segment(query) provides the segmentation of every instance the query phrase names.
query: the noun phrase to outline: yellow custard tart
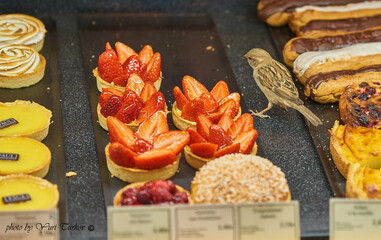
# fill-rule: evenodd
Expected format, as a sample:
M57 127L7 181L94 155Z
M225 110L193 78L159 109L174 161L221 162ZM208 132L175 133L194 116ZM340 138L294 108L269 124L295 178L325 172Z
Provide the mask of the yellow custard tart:
M16 211L35 210L39 210L50 209L56 207L59 199L59 194L57 186L44 179L28 175L21 175L11 175L0 177L0 211Z
M51 111L40 105L36 103L28 101L17 100L13 102L0 103L0 137L9 136L20 136L29 137L39 141L42 141L47 135L49 130L50 120L52 116Z
M46 176L47 172L49 171L49 167L51 160L51 153L48 147L42 143L36 140L30 138L24 137L0 137L0 175L21 174L27 174L42 177Z

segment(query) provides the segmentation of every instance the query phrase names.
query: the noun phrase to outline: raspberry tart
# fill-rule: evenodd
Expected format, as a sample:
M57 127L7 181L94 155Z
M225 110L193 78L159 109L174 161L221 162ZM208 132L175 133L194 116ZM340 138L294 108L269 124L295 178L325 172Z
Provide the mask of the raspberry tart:
M190 195L188 191L169 180L156 180L148 182L138 182L130 184L119 190L114 197L114 206L127 206L150 205L158 205L187 204L191 202Z
M107 164L109 170L111 174L126 182L133 182L150 181L158 179L164 180L173 176L177 171L181 152L188 143L190 138L188 132L184 131L169 131L167 122L166 113L162 111L157 111L142 122L134 133L129 127L115 117L111 116L107 117L107 123L109 131L110 142L105 149Z
M257 151L257 147L256 140L258 135L257 131L254 127L254 121L251 115L246 113L239 117L234 121L229 114L224 114L216 125L206 117L206 116L200 114L196 120L196 127L197 131L189 127L187 130L190 136L189 144L184 149L185 158L189 165L197 169L216 158L221 157L227 154L239 153L246 154L255 155Z
M213 122L217 123L223 114L229 114L233 119L238 117L241 115L240 100L240 95L237 93L230 93L226 82L222 81L218 82L213 89L209 92L204 85L192 77L190 76L184 76L182 81L183 93L177 85L174 89L175 101L172 108L172 113L173 121L176 127L181 130L185 130L189 127L196 129L196 120L199 114L204 115Z
M150 45L146 45L138 54L130 47L120 42L116 42L115 45L116 52L112 49L109 43L106 44L106 51L99 56L98 63L98 67L93 70L93 73L97 80L97 85L99 92L104 88L114 88L124 92L125 89L128 83L129 75L136 73L146 82L151 82L158 91L160 88L162 79L161 64L161 56L159 52L154 53L152 48Z
M110 116L114 116L127 125L131 130L135 131L140 123L157 111L162 111L167 112L164 95L162 93L157 91L151 82L144 82L138 74L133 74L129 77L129 81L124 92L124 93L116 89L110 88L103 88L99 98L99 103L97 107L97 112L100 125L106 130L108 130L106 117Z

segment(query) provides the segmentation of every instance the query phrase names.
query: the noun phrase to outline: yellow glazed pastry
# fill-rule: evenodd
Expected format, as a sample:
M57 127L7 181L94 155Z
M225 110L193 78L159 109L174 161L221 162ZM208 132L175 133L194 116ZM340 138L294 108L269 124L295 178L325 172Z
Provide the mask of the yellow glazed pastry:
M41 141L47 136L52 115L51 111L40 105L36 103L28 101L17 100L14 102L0 103L0 136L19 136L30 137L39 141ZM7 123L14 122L15 119L18 123L8 126L7 127Z
M367 166L362 166L358 163L349 166L348 176L346 186L346 195L348 198L369 199L381 199L381 169L373 169Z
M28 174L40 177L43 177L47 174L51 160L51 153L48 147L42 143L33 139L24 137L0 137L0 175L21 174Z
M37 83L43 78L45 70L46 62L45 58L34 49L28 46L8 44L3 44L5 45L0 45L0 87L5 88L17 88L26 87Z
M0 45L9 43L14 44L30 46L38 51L42 49L46 32L44 24L38 19L34 17L28 15L22 14L5 14L0 16Z
M0 177L0 211L16 211L35 210L39 210L50 209L56 207L59 199L59 193L56 185L53 184L46 180L36 177L28 175L7 175L9 176Z

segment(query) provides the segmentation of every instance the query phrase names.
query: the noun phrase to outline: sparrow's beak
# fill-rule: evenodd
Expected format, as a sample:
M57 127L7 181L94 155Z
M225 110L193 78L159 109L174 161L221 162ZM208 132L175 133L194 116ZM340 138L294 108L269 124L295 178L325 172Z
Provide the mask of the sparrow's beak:
M242 58L247 60L248 59L246 55L242 56Z

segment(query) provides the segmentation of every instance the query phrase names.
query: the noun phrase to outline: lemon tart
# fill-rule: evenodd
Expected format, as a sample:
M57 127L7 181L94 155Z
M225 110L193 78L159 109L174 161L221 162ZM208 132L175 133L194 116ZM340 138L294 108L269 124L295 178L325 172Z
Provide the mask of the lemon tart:
M5 88L10 88L14 89L29 86L37 83L43 78L45 70L46 62L45 58L34 49L28 46L8 44L3 44L5 45L0 45L0 87Z
M27 174L36 176L43 177L47 174L51 160L51 153L48 147L42 143L36 140L30 138L22 137L0 137L0 175L21 174Z
M29 137L39 141L42 141L47 135L49 130L50 120L52 116L51 111L40 105L34 102L18 100L13 102L0 103L0 137L5 136L20 136Z
M57 186L44 179L28 175L21 175L11 175L0 177L0 211L16 211L35 210L39 210L50 209L56 207L59 199L59 194Z

